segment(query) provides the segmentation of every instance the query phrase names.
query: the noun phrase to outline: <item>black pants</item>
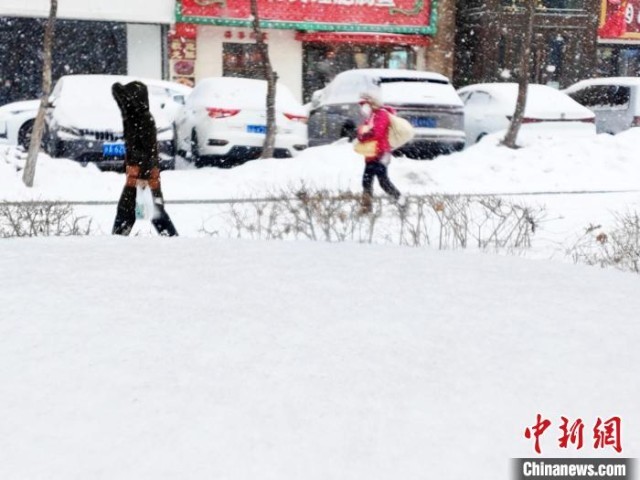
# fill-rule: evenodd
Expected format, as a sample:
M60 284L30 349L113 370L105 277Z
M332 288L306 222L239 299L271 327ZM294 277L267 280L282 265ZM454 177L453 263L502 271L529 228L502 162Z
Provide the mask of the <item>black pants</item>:
M388 194L397 200L401 195L398 189L393 184L388 177L387 171L387 167L378 161L374 162L367 163L364 172L362 180L362 185L365 193L369 195L373 195L373 179L377 176L381 188Z
M117 209L117 213L112 232L113 234L122 235L129 235L135 223L136 219L135 209L136 203L136 187L125 186L122 192ZM177 236L178 234L169 216L164 208L164 202L161 190L151 190L154 204L155 214L151 221L156 230L160 235L167 236Z

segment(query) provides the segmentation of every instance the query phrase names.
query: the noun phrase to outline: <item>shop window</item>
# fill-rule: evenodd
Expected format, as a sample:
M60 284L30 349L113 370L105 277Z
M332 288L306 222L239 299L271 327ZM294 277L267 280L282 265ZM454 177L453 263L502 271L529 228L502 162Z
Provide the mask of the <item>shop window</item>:
M237 43L223 43L223 76L230 77L236 77L258 79L264 79L264 61L258 45L249 43L245 44Z
M558 10L584 10L585 6L585 0L538 0L537 4L537 8L541 9ZM502 7L517 8L525 6L523 0L501 0Z
M309 101L313 92L324 87L339 73L351 69L370 68L415 69L416 61L416 51L413 47L400 45L337 44L333 45L310 43L304 45L303 84L303 96L305 101Z
M580 10L584 9L584 0L539 0L539 6L543 8L550 9L575 10Z

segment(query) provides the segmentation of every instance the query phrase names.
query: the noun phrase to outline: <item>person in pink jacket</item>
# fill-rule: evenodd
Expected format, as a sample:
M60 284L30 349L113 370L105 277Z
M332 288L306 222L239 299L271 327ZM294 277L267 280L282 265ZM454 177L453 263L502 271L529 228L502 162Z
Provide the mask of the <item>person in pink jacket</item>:
M399 204L401 192L393 185L388 176L387 167L391 159L391 149L388 138L388 133L390 126L390 120L389 113L395 113L392 108L384 106L377 92L367 92L360 95L360 104L365 116L365 122L358 128L357 139L361 142L376 140L375 154L371 156L365 156L365 167L362 180L363 192L361 213L370 213L372 209L373 183L374 177L378 178L381 188Z

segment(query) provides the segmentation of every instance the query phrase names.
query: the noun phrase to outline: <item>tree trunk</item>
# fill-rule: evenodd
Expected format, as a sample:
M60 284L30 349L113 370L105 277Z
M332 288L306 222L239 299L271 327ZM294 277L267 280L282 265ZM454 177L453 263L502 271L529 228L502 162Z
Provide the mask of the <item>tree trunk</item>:
M42 95L38 112L33 127L25 167L23 174L23 181L27 187L33 187L37 159L40 149L44 129L45 111L52 86L52 54L55 22L57 13L57 8L58 0L50 0L50 10L44 33L42 87Z
M440 73L451 79L453 75L454 67L454 58L456 23L456 15L455 0L438 0L438 14L437 31L432 43L427 50L426 57L426 66L428 70Z
M517 101L515 111L502 144L513 149L517 148L517 138L524 115L527 97L531 56L531 51L535 13L535 9L537 0L526 0L526 13L527 29L523 41L523 52L520 60L519 77L519 85Z
M264 75L267 82L267 95L266 102L267 118L266 133L261 156L260 158L272 158L274 154L276 129L275 108L277 73L273 71L269 56L268 46L260 26L260 21L258 11L257 0L251 0L251 12L253 19L253 29L256 39L256 43L260 52L263 63Z

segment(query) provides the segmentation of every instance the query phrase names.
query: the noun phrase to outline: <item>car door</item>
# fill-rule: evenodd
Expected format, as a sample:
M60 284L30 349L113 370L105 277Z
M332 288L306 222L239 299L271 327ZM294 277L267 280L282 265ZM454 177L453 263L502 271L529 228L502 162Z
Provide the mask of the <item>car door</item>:
M481 137L495 130L495 113L491 110L492 98L488 92L476 90L463 98L464 109L465 132L467 145L472 145L478 141Z

